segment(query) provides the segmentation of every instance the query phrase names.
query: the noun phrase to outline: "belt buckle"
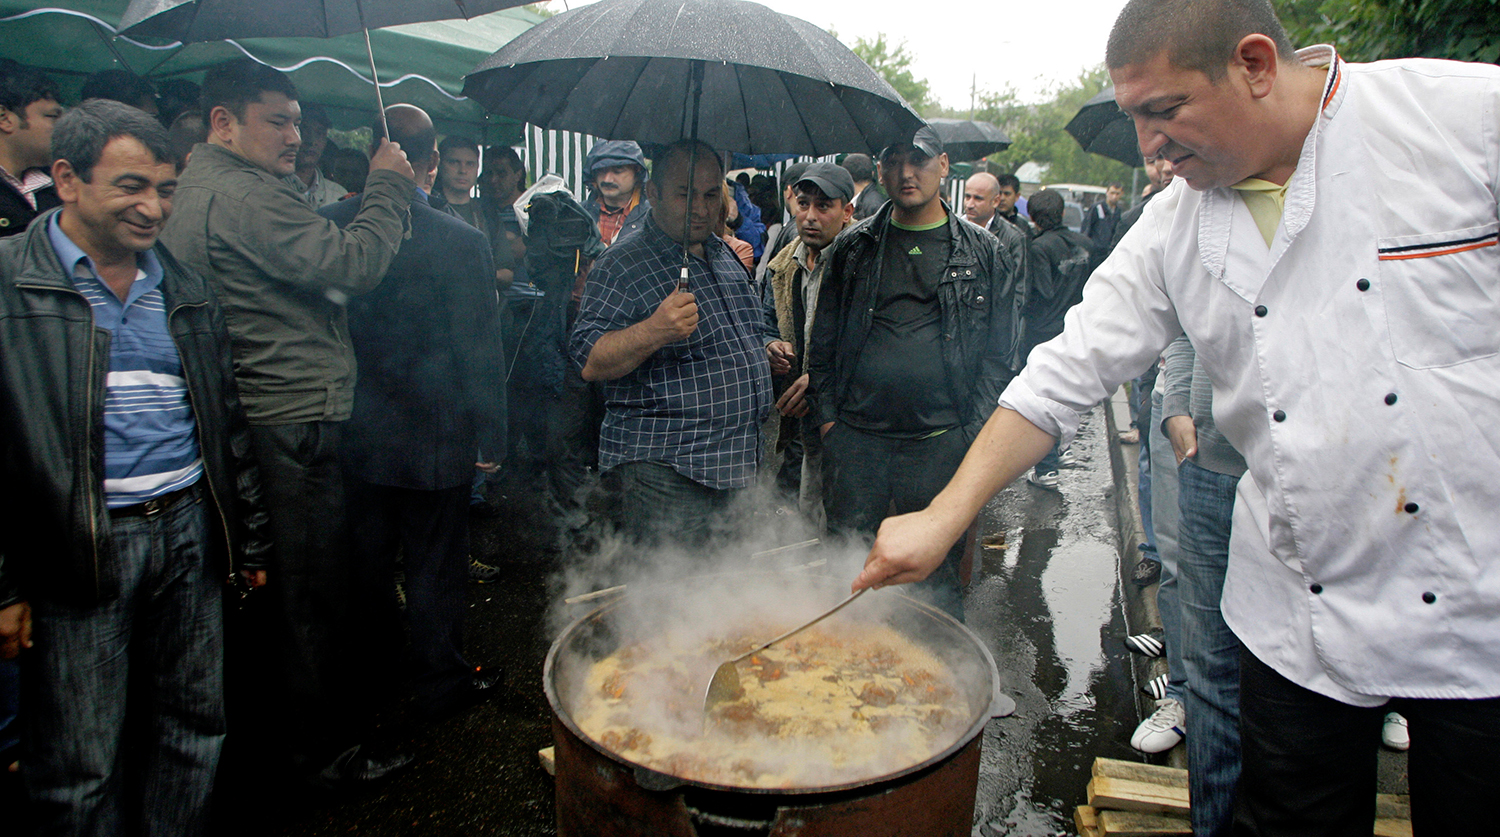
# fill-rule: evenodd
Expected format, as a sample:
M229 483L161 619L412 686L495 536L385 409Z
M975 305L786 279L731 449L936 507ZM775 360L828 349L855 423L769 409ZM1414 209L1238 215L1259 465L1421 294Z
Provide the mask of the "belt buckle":
M144 501L141 505L142 511L142 515L147 518L152 518L163 512L171 500L175 496L176 492L169 492L171 493Z

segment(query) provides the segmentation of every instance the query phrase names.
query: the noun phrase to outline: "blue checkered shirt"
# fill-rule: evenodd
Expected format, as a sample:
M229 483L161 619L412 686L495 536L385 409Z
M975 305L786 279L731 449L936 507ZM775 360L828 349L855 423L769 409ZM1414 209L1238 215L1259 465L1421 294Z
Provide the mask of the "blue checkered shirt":
M604 384L607 409L600 436L600 470L635 461L661 462L710 489L739 488L749 485L755 476L760 452L759 428L773 407L769 366L764 348L761 304L746 271L731 250L717 237L705 242L706 259L691 258L688 284L699 308L699 325L691 337L660 349L629 374ZM684 251L649 218L640 231L608 248L591 269L572 336L572 349L576 362L582 367L601 335L629 327L648 318L677 284Z

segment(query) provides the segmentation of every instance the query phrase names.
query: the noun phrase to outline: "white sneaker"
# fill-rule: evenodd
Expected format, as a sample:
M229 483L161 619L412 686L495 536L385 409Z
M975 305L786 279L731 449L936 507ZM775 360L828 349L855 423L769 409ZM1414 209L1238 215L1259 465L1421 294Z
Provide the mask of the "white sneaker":
M1182 703L1175 699L1168 698L1156 701L1156 710L1139 724L1131 738L1130 743L1132 747L1142 752L1150 754L1165 752L1178 744L1184 738L1185 709Z
M1395 712L1389 712L1385 716L1382 728L1382 744L1391 750L1403 752L1408 750L1410 745L1410 738L1407 720L1400 714Z
M1058 471L1052 471L1039 475L1033 470L1028 473L1027 480L1032 484L1048 490L1058 491L1060 482Z
M1076 455L1070 447L1062 450L1059 455L1059 464L1066 467L1073 467L1079 465L1078 460Z

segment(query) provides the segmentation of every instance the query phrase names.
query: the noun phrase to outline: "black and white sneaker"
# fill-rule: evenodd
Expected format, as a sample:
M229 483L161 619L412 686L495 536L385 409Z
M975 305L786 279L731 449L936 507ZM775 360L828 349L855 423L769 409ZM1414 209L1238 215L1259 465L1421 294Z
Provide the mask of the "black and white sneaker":
M1165 650L1163 629L1158 627L1151 629L1144 633L1127 636L1123 641L1126 647L1131 651L1149 658L1156 658L1164 655Z
M1169 680L1168 674L1163 673L1147 681L1141 688L1141 690L1156 700L1161 700L1165 699Z

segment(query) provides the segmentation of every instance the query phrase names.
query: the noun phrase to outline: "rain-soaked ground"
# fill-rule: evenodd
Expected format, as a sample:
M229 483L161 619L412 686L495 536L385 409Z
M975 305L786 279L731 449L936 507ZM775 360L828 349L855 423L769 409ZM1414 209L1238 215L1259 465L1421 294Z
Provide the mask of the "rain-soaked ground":
M1117 638L1124 634L1111 474L1102 411L1093 412L1074 446L1081 467L1064 470L1060 494L1019 483L1000 494L985 510L982 548L966 603L969 624L994 651L1005 687L1019 703L1014 717L992 721L985 731L974 835L1051 835L1071 832L1072 808L1081 803L1093 757L1136 758L1126 742L1138 718L1128 659ZM511 491L499 517L476 520L475 552L503 568L505 577L492 585L473 585L468 640L472 660L505 666L510 682L503 697L445 722L420 727L405 737L418 753L415 767L382 787L341 798L297 802L287 799L241 800L231 821L250 834L309 835L553 835L552 780L538 767L537 750L550 742L549 712L541 688L541 665L548 643L541 625L558 559L528 538L538 511L525 492Z

